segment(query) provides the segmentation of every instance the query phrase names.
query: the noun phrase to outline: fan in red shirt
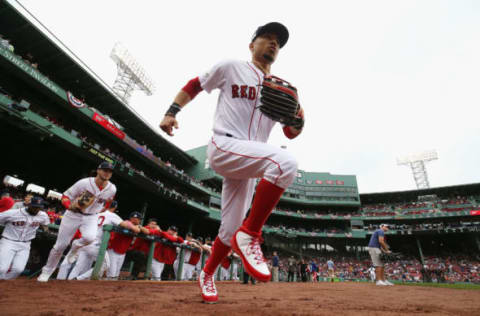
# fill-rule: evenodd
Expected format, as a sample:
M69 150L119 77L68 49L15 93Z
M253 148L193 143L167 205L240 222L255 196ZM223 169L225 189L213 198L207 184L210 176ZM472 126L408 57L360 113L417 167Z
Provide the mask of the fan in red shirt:
M138 279L140 273L146 270L146 265L149 252L152 241L142 238L137 237L134 243L131 248L127 252L127 258L134 263L130 279L134 280ZM150 218L147 225L142 228L142 233L146 235L159 235L161 231L157 223L157 219L153 218ZM148 276L144 276L145 280Z
M125 255L131 244L133 240L134 236L114 232L111 235L108 248L108 253L110 261L110 265L107 274L107 278L112 280L114 279L118 279L120 272L122 266L125 258ZM138 212L134 212L130 214L129 218L126 222L131 224L129 229L134 233L140 233L144 228L140 226L142 215Z
M15 202L8 192L4 191L0 196L0 213L8 210L11 209Z
M155 248L154 256L154 260L152 260L152 279L157 280L161 280L161 277L164 267L166 268L167 279L174 279L175 275L173 265L177 255L175 246L166 245L159 242L157 242ZM162 232L158 236L171 242L182 243L184 242L183 238L177 235L177 228L174 226L170 226L167 231Z

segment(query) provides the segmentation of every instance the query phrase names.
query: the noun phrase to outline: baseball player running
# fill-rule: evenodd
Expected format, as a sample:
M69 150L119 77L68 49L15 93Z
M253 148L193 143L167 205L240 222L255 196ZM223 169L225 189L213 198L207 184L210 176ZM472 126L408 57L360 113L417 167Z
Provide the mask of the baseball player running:
M292 183L296 175L297 163L294 157L285 150L266 143L270 133L276 122L262 111L259 107L265 103L263 92L273 90L265 89L265 85L273 86L265 81L271 80L270 71L280 49L286 44L289 34L285 25L275 22L258 27L249 45L251 53L251 61L225 61L219 63L206 73L189 81L176 96L173 103L167 111L160 125L161 129L171 136L173 128L179 128L176 116L200 91L205 90L209 93L215 89L220 90L214 121L213 136L208 145L207 153L210 165L217 173L223 176L221 225L210 256L199 277L199 283L203 300L207 303L217 303L218 297L213 275L216 269L232 248L241 257L243 265L250 275L259 280L266 282L270 280L271 275L260 246L262 242L261 229L286 188ZM303 110L296 102L294 115L301 120L302 125L284 126L283 131L288 138L294 138L301 133L303 126ZM284 99L297 95L286 88L280 88L285 91ZM243 223L247 211L251 207L249 218ZM256 178L261 179L255 190ZM255 198L252 205L252 198L255 192Z
M40 282L47 282L56 268L63 253L69 244L76 230L80 230L82 237L72 243L71 250L67 258L70 263L74 262L78 255L78 249L93 242L97 233L97 225L98 213L103 209L106 202L109 203L114 199L116 192L116 186L108 180L112 178L113 166L107 162L102 162L97 169L97 174L95 178L91 177L82 179L78 181L64 193L62 200L62 204L67 210L64 215L59 228L57 239L55 244L50 252L47 262L37 280Z
M35 238L36 232L40 225L47 226L50 222L47 214L43 211L44 205L43 199L39 197L33 197L28 205L22 208L17 209L13 209L0 213L0 224L5 224L0 243L0 279L13 279L19 276L25 268L29 257L31 240Z
M79 250L79 255L74 268L73 268L68 277L70 281L81 275L83 276L78 279L89 279L93 271L91 267L98 255L104 232L103 229L104 225L117 225L127 229L134 229L134 226L128 221L123 221L115 212L115 208L112 206L105 211L99 214L98 219L98 227L95 241ZM108 253L105 254L100 276L109 268L109 260ZM112 204L116 206L115 200Z

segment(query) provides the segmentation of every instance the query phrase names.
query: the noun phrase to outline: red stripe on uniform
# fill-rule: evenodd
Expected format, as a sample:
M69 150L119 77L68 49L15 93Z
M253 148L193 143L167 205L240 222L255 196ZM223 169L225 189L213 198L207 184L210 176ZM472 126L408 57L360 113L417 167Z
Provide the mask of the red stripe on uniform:
M223 152L242 157L260 160L268 160L275 164L278 168L280 172L280 173L277 177L274 183L276 185L277 182L279 177L283 174L283 172L281 168L279 163L270 158L266 157L255 157L241 154L225 150L221 148L217 145L212 136L212 142L215 146L217 149Z

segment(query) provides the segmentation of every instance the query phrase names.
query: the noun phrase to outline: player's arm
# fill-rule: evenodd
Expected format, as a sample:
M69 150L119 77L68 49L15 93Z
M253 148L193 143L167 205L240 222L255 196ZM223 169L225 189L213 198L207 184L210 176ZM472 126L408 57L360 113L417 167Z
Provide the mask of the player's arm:
M303 130L303 126L301 129L298 129L292 126L284 126L283 129L284 134L287 138L292 139L300 135ZM303 119L304 119L304 112L303 107L300 107L297 113L297 116Z
M61 203L62 205L65 209L69 210L71 206L71 200L68 196L64 195L63 195L61 199Z
M148 228L141 226L139 226L142 233L146 235L149 235L150 234L150 230Z
M178 93L175 98L172 104L167 111L161 123L160 124L160 128L169 135L173 137L173 128L178 129L178 123L176 119L176 114L192 100L197 94L203 90L200 84L199 76L188 82Z
M390 253L389 247L386 243L384 238L383 236L379 236L379 242L381 246L381 247L384 251L388 253L389 251Z

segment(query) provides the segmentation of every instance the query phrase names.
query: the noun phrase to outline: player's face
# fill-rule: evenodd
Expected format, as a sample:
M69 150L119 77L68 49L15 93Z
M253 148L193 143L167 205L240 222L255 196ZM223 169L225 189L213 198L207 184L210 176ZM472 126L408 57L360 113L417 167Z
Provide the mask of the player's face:
M33 216L37 215L41 208L35 207L28 207L27 212Z
M24 198L24 202L25 204L29 204L33 196L30 194L26 195Z
M107 181L111 179L112 175L112 170L108 169L97 169L97 176L103 181Z
M276 34L270 33L266 33L256 38L255 41L250 44L250 51L251 49L253 59L269 63L273 63L276 59L280 48L278 39Z
M138 225L140 224L140 219L136 217L132 217L134 218L130 218L130 221L133 223L131 224Z

